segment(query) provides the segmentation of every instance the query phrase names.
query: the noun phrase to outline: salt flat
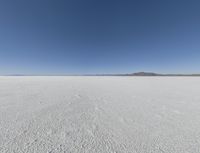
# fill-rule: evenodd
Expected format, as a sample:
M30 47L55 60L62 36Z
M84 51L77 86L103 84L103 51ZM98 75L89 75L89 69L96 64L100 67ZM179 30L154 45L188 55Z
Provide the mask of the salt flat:
M200 153L200 77L35 77L23 77L0 77L0 152L4 153L99 153Z

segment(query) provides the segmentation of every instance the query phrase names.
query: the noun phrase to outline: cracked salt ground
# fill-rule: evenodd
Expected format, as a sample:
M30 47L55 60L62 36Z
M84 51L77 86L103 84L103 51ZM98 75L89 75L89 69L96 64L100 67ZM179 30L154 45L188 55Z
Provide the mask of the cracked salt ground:
M33 153L37 152L52 153L148 153L200 153L200 147L200 78L194 77L0 77L0 153Z

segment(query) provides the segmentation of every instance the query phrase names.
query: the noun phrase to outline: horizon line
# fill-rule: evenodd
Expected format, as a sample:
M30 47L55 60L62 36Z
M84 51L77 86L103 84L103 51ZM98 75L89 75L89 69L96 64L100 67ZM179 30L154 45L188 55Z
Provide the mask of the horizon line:
M126 73L94 73L78 74L4 74L0 75L1 76L200 76L200 73L160 73L152 72L148 72L140 71L142 72Z

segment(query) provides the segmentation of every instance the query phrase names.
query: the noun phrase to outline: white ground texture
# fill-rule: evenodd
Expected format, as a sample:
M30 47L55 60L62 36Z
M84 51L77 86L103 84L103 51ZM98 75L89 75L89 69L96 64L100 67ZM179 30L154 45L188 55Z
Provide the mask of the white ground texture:
M200 153L200 78L196 77L85 77L23 77L0 77L0 153Z

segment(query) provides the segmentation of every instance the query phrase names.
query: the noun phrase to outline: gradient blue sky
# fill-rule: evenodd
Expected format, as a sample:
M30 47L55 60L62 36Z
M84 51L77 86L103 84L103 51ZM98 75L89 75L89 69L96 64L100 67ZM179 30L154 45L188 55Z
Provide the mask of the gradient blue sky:
M0 74L33 74L37 75L58 74L109 73L128 73L140 71L151 71L163 73L200 73L200 0L102 0L0 0Z

